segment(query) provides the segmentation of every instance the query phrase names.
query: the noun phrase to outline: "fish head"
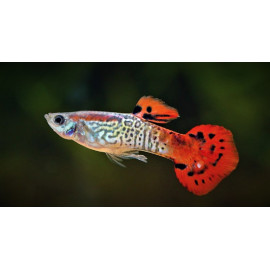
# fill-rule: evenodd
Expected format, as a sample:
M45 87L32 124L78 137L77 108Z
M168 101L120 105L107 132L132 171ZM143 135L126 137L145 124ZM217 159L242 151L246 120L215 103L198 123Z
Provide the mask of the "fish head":
M47 113L49 114L45 114L44 116L48 123L51 128L60 136L66 139L70 139L69 140L73 139L77 129L77 123L71 119L70 118L68 113Z

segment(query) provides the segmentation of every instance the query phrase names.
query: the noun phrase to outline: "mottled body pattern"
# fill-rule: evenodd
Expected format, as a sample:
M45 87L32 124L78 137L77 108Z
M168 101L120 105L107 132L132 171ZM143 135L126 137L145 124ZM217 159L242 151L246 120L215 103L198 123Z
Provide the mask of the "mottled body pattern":
M220 126L204 125L198 126L194 128L186 134L181 134L157 125L154 123L166 123L171 120L175 119L179 116L177 110L168 106L161 101L150 97L143 97L137 104L132 114L91 111L83 111L67 113L57 113L44 115L50 126L63 138L72 140L90 149L106 153L110 159L122 166L121 159L136 159L146 162L147 158L143 155L139 155L139 151L147 152L164 157L173 161L176 174L180 182L192 192L197 195L201 195L206 194L210 191L225 177L234 170L238 162L238 154L234 144L231 132Z
M70 113L68 117L77 123L76 135L72 139L88 148L114 155L121 156L125 153L136 151L144 151L149 152L168 158L170 158L168 154L169 149L168 142L169 137L166 135L171 131L139 118L134 115L121 113L101 112L82 112Z

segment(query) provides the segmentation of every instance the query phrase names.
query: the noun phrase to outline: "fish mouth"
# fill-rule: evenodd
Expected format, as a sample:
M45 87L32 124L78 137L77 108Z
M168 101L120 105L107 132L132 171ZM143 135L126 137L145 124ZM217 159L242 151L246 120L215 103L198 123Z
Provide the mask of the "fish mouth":
M49 120L49 114L45 114L44 116L47 121Z

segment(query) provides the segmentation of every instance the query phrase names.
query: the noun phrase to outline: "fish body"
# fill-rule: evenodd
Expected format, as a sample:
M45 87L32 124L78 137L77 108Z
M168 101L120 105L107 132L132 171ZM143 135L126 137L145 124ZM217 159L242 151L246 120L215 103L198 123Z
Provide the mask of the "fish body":
M62 137L66 139L72 140L90 149L106 153L110 159L122 166L121 159L136 159L146 162L147 158L143 155L139 154L139 151L148 152L169 159L173 161L176 174L180 182L196 195L202 195L206 194L210 191L226 176L235 168L238 162L238 156L237 151L234 145L231 132L220 126L205 125L197 126L186 134L181 134L157 125L156 123L166 123L179 117L177 110L168 106L161 101L150 97L143 97L138 103L132 113L122 113L89 111L85 111L62 113L49 113L44 116L54 131Z
M124 113L103 112L89 111L78 111L80 112L61 113L47 114L45 117L58 134L66 139L70 139L90 149L107 153L112 155L121 156L134 151L143 151L148 152L168 158L170 158L170 151L169 144L171 131L140 118L132 114ZM61 114L65 119L64 124L55 128L52 119Z

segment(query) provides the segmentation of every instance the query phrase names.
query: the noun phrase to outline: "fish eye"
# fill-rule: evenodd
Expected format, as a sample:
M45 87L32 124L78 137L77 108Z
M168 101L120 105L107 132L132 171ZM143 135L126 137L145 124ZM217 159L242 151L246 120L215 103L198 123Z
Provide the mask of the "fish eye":
M62 125L65 121L64 117L61 115L57 115L56 117L55 115L54 122L55 123L59 125Z

